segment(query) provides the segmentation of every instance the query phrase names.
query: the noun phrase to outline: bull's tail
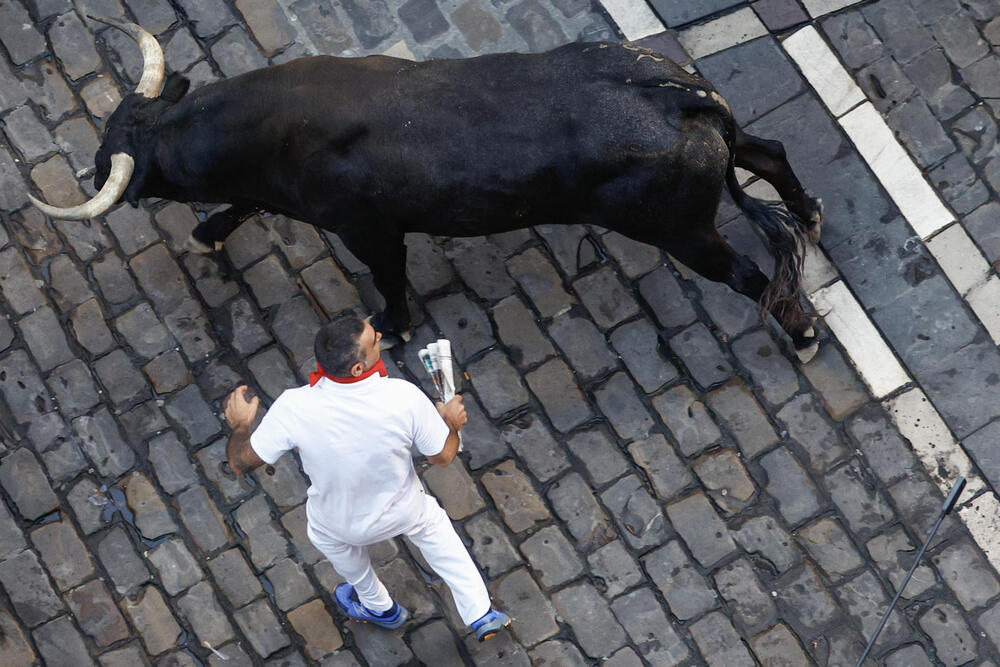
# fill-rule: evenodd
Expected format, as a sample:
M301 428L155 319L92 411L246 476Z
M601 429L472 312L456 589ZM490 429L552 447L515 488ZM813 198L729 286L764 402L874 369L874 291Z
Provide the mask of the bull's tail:
M761 313L772 312L783 305L790 306L797 303L803 268L806 238L794 215L784 208L781 203L762 200L746 195L736 177L734 159L731 154L727 169L726 178L727 187L736 204L765 235L775 262L774 274L760 300Z

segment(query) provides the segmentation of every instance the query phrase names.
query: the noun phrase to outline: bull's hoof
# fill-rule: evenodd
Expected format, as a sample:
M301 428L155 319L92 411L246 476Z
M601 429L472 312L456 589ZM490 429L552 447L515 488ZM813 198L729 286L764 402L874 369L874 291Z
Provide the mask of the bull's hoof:
M184 244L184 249L197 254L207 255L221 250L223 246L223 243L215 241L214 246L206 244L196 238L192 235L189 235Z
M803 347L796 347L796 355L800 362L804 364L812 360L815 356L818 350L819 345L819 341L816 336L814 327L811 327L804 332L802 341ZM808 342L811 338L813 342Z
M807 232L807 237L810 243L814 244L818 244L821 236L823 213L823 204L821 198L815 198L814 201L816 208L809 217L809 226Z
M403 346L412 339L412 333L409 329L400 333L392 333L394 332L383 333L380 343L380 350L384 351L399 346Z

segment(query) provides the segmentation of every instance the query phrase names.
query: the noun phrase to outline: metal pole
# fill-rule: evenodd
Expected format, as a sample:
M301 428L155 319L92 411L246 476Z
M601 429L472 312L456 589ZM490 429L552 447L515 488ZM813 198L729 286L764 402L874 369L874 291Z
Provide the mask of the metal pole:
M953 509L961 492L966 484L965 477L959 477L956 481L949 494L943 503L938 517L915 558L913 563L906 576L900 585L888 608L858 661L855 667L862 667L862 664L867 657L888 620L903 591L920 563L920 561L939 527L948 513Z

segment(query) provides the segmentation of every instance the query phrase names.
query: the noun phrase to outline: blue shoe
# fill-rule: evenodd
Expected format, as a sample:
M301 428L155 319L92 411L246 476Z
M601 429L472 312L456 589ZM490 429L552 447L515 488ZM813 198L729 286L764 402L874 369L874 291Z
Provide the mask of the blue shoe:
M386 629L396 629L403 625L409 618L409 613L407 609L395 602L393 608L381 614L370 610L360 603L356 592L353 586L346 582L340 584L335 588L334 595L336 602L344 614L355 620L374 624Z
M476 636L480 642L486 641L496 635L501 629L510 625L511 619L508 615L495 609L491 608L486 614L471 624L472 629L476 632Z

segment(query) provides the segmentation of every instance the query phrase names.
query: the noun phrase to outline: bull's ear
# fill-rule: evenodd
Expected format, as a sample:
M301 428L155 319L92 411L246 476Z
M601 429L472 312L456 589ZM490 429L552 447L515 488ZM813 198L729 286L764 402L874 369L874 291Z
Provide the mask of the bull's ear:
M170 74L167 78L161 93L160 98L171 104L178 102L186 93L190 85L190 80L182 75L175 72Z

